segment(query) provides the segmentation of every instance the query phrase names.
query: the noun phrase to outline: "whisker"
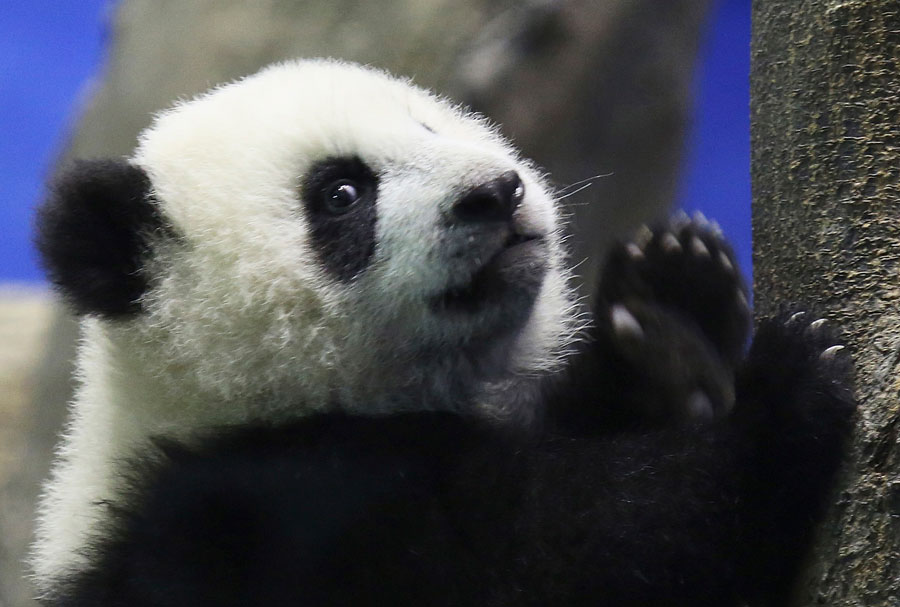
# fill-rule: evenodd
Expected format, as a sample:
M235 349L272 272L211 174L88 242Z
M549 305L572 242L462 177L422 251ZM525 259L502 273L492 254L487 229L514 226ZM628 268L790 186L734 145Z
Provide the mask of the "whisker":
M588 177L578 181L574 182L563 187L558 190L558 194L562 194L571 188L578 186L587 182L592 182L596 179L609 177L615 174L613 172L609 172Z
M573 265L571 266L570 271L574 271L576 270L581 266L588 262L589 258L585 257Z
M593 185L593 182L589 182L573 191L557 196L557 200L562 200L569 197L577 194Z

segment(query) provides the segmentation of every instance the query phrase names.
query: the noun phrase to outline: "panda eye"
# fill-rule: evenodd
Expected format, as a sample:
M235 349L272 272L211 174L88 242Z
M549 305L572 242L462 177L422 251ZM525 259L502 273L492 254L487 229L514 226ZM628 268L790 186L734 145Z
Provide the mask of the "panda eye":
M337 215L348 212L361 198L360 190L355 182L348 179L341 179L328 185L325 191L324 202L325 210L332 214Z
M312 246L317 252L321 263L334 277L341 281L349 282L365 270L375 251L379 179L379 175L358 156L327 157L311 165L299 185L300 202Z
M374 207L377 197L378 177L370 167L357 157L330 157L312 165L301 183L301 199L307 211L313 216L319 216L324 220L342 220L348 217L356 217L363 208Z

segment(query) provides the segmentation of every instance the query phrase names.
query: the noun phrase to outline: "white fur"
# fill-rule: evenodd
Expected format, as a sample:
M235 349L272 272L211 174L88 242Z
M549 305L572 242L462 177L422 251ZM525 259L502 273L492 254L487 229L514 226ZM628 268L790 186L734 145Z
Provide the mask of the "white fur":
M478 378L478 362L455 353L467 340L482 339L483 317L451 321L431 313L426 300L470 278L468 266L456 265L450 253L461 244L445 236L440 217L462 193L508 170L516 169L526 186L520 220L547 237L550 266L528 322L518 333L487 348L494 357L503 352L502 370L475 387L477 407L485 414L502 418L529 406L529 390L508 389L558 365L576 330L574 307L559 241L557 209L538 173L487 123L410 84L379 72L329 60L283 63L179 105L160 115L141 137L133 162L148 171L162 213L179 237L157 236L149 273L155 278L143 301L144 312L130 320L85 319L78 363L79 387L57 463L41 504L33 564L39 586L46 591L54 578L84 563L78 551L103 515L96 501L116 497L116 467L157 434L184 438L201 429L258 418L283 419L334 406L375 414L405 408L450 408L462 406L455 394L467 373ZM377 245L367 270L348 284L334 281L317 264L300 211L298 189L306 168L319 159L356 154L379 174ZM442 353L420 364L418 353L428 348Z

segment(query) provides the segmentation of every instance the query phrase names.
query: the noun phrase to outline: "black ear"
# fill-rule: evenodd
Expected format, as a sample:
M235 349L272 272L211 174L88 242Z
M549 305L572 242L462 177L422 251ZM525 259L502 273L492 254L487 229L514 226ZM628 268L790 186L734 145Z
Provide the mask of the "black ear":
M76 312L114 317L132 315L140 312L140 298L147 288L149 280L144 268L148 247L147 237L154 232L164 229L163 221L151 192L151 182L143 169L123 160L77 161L60 175L53 184L48 198L38 210L36 243L49 277Z

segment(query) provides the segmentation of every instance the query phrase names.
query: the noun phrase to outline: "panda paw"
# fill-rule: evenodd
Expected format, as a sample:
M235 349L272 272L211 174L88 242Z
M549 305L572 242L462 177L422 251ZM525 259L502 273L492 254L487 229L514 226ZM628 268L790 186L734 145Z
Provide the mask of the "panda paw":
M614 312L616 305L631 305L648 303L659 306L698 328L727 364L733 367L740 361L750 324L750 309L748 303L748 290L738 269L734 255L717 225L696 212L692 218L681 212L667 223L654 229L643 226L631 241L621 243L612 249L601 275L598 294L598 305ZM605 312L597 309L598 315Z
M734 403L734 373L692 324L684 322L678 315L653 304L616 302L609 306L606 315L594 318L598 334L597 347L608 348L607 359L619 381L629 380L621 395L632 419L630 424L646 428L690 422L711 420L730 411Z
M791 425L793 435L807 434L823 441L829 437L840 437L850 427L856 406L852 389L852 361L847 347L842 343L832 322L806 311L789 311L760 323L746 361L739 374L737 390L740 407L761 408L776 420L776 426Z

